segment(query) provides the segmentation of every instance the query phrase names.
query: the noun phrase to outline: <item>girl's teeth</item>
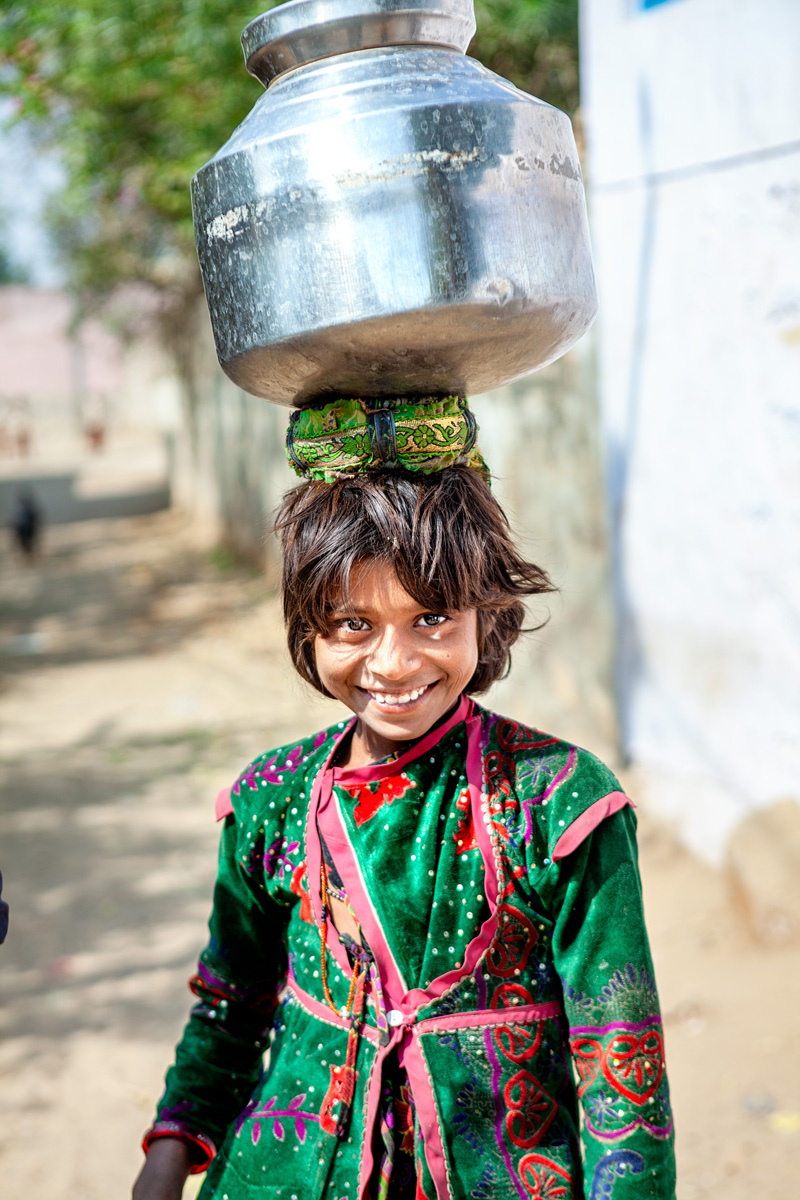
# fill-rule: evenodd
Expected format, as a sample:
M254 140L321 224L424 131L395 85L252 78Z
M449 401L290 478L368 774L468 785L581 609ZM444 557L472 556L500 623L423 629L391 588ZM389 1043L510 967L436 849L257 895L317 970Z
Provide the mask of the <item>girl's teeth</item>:
M413 691L398 695L394 695L375 693L370 693L373 699L378 703L384 705L393 705L410 703L418 698L425 690L425 686Z

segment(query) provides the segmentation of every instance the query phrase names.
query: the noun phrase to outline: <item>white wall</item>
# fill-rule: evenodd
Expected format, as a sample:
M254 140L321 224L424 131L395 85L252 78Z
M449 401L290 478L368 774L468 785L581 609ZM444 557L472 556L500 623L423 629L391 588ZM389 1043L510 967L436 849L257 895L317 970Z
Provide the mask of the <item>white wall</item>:
M711 859L720 857L729 832L746 812L785 797L800 797L800 4L794 0L668 0L645 10L638 0L583 0L583 95L588 137L591 216L600 290L600 386L620 618L618 685L626 750L642 770L653 803L677 822L688 843Z
M594 338L591 332L569 354L525 379L469 400L480 426L479 445L493 473L493 491L506 512L524 554L548 570L559 592L530 603L528 624L532 627L546 620L544 628L522 637L512 653L512 671L482 701L495 710L586 747L614 765L618 760L618 733L612 687L613 616L610 593L608 546L594 368Z
M655 807L676 819L687 842L715 860L733 827L750 810L800 792L800 4L795 0L669 0L644 10L640 0L582 0L583 99L588 141L591 214L601 305L598 331L601 409L605 436L620 620L618 684L624 740L630 756L642 769Z

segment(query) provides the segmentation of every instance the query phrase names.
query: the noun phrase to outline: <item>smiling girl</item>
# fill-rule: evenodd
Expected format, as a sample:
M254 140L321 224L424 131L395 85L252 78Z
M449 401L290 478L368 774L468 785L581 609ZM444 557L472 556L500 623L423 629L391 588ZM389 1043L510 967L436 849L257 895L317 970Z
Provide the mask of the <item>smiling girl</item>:
M435 1200L673 1199L673 1140L658 1002L643 917L632 806L609 770L587 751L483 709L472 699L505 673L524 618L523 598L552 589L545 571L519 557L474 445L476 426L462 399L419 401L341 402L313 407L292 418L289 459L309 479L285 498L278 521L283 550L283 600L290 652L298 672L319 691L346 704L352 719L259 757L221 799L222 842L209 939L191 986L198 1000L176 1054L154 1125L144 1139L148 1158L133 1192L136 1200L179 1198L188 1173L207 1170L203 1200Z

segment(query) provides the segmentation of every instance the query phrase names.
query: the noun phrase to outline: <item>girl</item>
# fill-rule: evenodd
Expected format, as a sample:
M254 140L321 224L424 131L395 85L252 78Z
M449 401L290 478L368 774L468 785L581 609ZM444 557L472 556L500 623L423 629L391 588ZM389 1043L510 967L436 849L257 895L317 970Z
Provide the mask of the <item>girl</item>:
M209 940L191 985L197 999L144 1147L148 1158L134 1189L134 1200L178 1199L188 1173L208 1170L202 1200L573 1200L674 1198L673 1136L657 997L643 916L632 807L610 771L588 752L483 709L472 699L504 674L523 620L523 597L552 590L546 572L518 556L475 444L476 425L463 399L336 403L294 414L288 439L290 462L310 479L285 497L278 522L283 551L283 601L291 656L303 679L353 710L351 720L258 757L217 804L223 837Z

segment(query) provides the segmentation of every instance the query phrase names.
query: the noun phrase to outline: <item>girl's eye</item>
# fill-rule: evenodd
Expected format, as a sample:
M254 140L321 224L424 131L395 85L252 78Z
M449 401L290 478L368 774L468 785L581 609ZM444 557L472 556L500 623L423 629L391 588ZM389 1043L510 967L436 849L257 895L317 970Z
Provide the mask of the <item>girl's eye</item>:
M448 619L444 614L426 613L420 619L421 623L428 627L437 627L445 623Z
M335 627L344 632L360 632L368 628L367 624L363 619L356 617L348 617L340 619L335 622Z

